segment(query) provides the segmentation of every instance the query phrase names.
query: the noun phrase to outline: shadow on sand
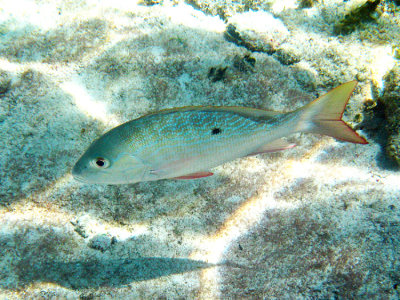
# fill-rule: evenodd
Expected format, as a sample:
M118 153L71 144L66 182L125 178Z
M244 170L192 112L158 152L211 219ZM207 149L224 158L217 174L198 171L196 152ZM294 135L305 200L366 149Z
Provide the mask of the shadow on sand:
M213 265L201 261L179 258L151 257L140 257L142 258L97 260L62 262L58 261L52 262L45 262L36 266L31 272L29 278L23 280L29 282L52 282L68 288L77 289L94 288L107 286L110 287L119 287L134 282L153 279L173 274L177 274L205 268L213 266Z

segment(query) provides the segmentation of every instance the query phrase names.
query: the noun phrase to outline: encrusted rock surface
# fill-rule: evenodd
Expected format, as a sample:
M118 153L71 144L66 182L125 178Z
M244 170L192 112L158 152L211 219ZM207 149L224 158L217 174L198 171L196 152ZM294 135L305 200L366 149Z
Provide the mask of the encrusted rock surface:
M385 81L385 88L384 93L382 97L385 107L385 113L388 124L389 136L388 143L386 149L389 156L392 157L400 166L400 66L398 63L393 69L389 71L387 75L384 77Z

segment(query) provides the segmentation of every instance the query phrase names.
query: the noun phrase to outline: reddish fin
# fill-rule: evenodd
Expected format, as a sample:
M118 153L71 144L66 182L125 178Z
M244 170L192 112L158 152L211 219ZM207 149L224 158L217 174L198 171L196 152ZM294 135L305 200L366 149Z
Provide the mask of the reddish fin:
M315 125L313 132L326 135L331 136L339 140L354 143L364 144L368 144L365 138L364 138L359 135L350 127L342 120L322 120L320 121L314 121Z
M198 173L194 173L186 175L173 178L174 179L194 179L206 177L211 176L214 174L210 172L196 172Z
M279 139L264 145L258 148L253 152L248 155L248 156L253 155L265 153L275 152L293 148L293 147L297 146L294 144L290 144L284 140L283 139Z
M303 114L298 125L299 130L309 132L327 135L335 138L341 140L354 143L366 144L368 143L364 138L360 136L342 120L343 113L349 99L357 83L356 81L350 81L337 87L300 109L303 113Z

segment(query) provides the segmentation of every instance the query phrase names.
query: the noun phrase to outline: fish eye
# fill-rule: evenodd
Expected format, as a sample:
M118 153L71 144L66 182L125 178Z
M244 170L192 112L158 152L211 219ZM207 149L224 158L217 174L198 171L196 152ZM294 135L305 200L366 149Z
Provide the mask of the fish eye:
M95 167L103 169L108 167L110 164L108 160L102 157L98 157L92 161L92 165L96 166Z

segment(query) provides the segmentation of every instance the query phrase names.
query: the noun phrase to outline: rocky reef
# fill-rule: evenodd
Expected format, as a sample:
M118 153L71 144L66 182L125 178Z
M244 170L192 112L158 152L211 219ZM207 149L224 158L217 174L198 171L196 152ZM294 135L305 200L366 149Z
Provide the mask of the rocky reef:
M394 68L389 71L384 78L385 82L385 89L382 97L385 107L385 113L388 124L387 125L389 133L389 138L386 150L389 156L392 157L400 166L400 84L400 65L397 64Z

